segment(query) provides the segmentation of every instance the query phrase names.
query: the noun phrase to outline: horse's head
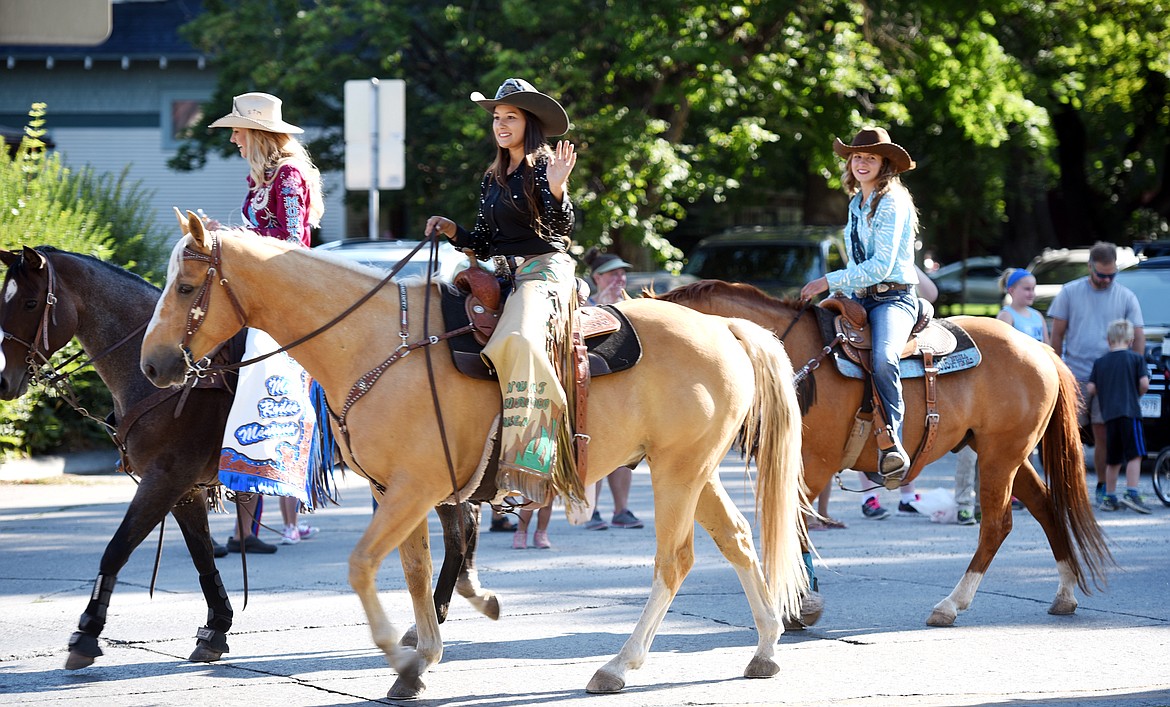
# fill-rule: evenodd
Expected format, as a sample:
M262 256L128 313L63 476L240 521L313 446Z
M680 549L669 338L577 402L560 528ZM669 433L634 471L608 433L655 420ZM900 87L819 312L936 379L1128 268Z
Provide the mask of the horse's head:
M54 268L50 260L40 251L25 246L22 252L0 250L0 260L8 267L3 286L3 296L0 300L0 329L4 331L0 360L4 370L0 377L0 399L15 399L26 392L31 377L52 355L72 339L77 330L77 311L64 298L56 280Z
M185 234L175 246L169 263L167 281L143 340L141 359L142 372L157 386L164 387L181 383L194 373L199 362L242 328L245 323L239 305L230 289L220 261L221 253L219 235L205 231L203 221L196 215L188 210L186 220L179 219Z

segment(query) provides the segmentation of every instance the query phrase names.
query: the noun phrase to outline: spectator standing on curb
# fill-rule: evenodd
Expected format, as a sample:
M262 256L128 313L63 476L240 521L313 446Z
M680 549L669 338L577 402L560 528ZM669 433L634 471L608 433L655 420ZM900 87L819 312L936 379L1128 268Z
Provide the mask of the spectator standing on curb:
M1144 323L1139 303L1132 291L1114 281L1118 270L1115 244L1098 242L1090 250L1087 275L1065 285L1054 299L1047 313L1052 320L1051 344L1056 353L1061 356L1080 384L1085 404L1078 421L1082 427L1091 425L1094 447L1094 469L1097 476L1097 503L1101 502L1105 492L1106 442L1105 424L1098 399L1088 391L1088 380L1094 362L1108 351L1107 329L1112 321L1127 319L1134 327L1132 350L1142 355L1145 349Z
M1140 397L1149 389L1149 377L1143 357L1130 349L1134 336L1134 326L1128 321L1123 319L1112 322L1108 329L1109 352L1093 363L1088 385L1089 394L1099 398L1102 417L1105 421L1106 439L1105 493L1099 507L1103 511L1115 511L1124 506L1143 514L1151 513L1144 503L1138 489L1142 457L1146 455L1141 423ZM1117 480L1122 464L1126 467L1126 492L1119 501L1116 495Z

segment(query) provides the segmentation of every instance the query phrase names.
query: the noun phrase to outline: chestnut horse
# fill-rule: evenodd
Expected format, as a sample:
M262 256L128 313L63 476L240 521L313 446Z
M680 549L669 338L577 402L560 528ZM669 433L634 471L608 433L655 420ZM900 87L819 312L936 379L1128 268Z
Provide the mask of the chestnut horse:
M978 454L982 516L977 549L966 572L952 592L935 606L926 623L932 626L950 626L970 605L987 568L1012 527L1011 496L1016 495L1044 529L1057 564L1059 586L1049 614L1072 614L1078 606L1073 587L1089 592L1089 579L1098 588L1112 559L1089 503L1076 418L1079 390L1071 372L1050 347L1022 335L994 318L956 317L980 349L983 363L972 369L948 374L938 379L939 428L926 463L968 443ZM812 312L802 317L800 305L777 300L748 284L704 280L652 297L681 304L706 313L752 320L779 334L796 366L817 358L825 344ZM804 477L810 498L815 498L842 468L842 454L863 394L863 381L842 376L830 362L813 371L816 394L804 418ZM925 432L925 396L923 378L903 380L906 409L903 430L906 449L916 450ZM853 466L859 471L876 472L877 449L871 437ZM1029 454L1040 442L1047 486L1029 460Z
M198 218L189 213L188 233L175 247L163 295L143 342L142 369L160 387L181 382L194 362L246 325L263 329L284 346L316 331L292 351L298 361L322 385L334 412L347 408L347 434L335 424L346 462L366 475L382 498L371 522L349 558L349 581L365 609L373 639L399 675L389 697L413 697L423 691L422 673L441 658L442 648L429 599L431 567L425 520L428 509L468 485L480 463L500 405L498 384L464 377L453 367L444 340L423 335L443 332L437 290L418 282L379 292L332 326L321 329L375 288L382 276L365 266L240 232L206 232ZM617 467L647 459L654 492L657 548L650 597L635 629L617 656L598 669L586 688L592 692L620 692L628 670L640 667L675 595L694 562L693 531L697 519L735 569L748 599L758 633L758 645L744 675L768 678L780 670L773 653L783 627L777 611L794 611L808 582L801 561L799 415L789 362L775 336L751 322L709 317L674 304L637 299L619 306L639 335L644 355L633 369L592 380L589 398L589 461L583 484L592 484ZM762 568L752 540L752 529L722 487L716 469L738 434L758 443L757 502ZM384 558L397 547L418 621L416 648L403 646L377 595L374 578ZM445 431L439 427L427 375L428 361L432 361ZM448 448L455 478L451 480L443 448ZM409 351L430 344L436 351ZM375 367L383 373L369 383ZM205 286L211 299L198 297Z
M234 614L214 561L204 489L217 487L220 447L232 396L225 388L194 388L179 408L179 388L164 394L143 376L139 359L143 331L159 299L159 289L134 274L93 257L44 246L14 252L0 250L0 260L7 266L0 305L0 325L6 333L1 351L8 360L0 375L0 399L11 400L25 393L35 373L75 335L112 395L120 442L124 443L127 466L140 479L125 515L102 555L95 587L70 644L66 669L89 667L102 652L98 641L119 572L149 533L171 513L177 521L199 578L208 608L207 623L200 630L190 661L213 662L227 652L227 636ZM492 619L499 617L498 600L480 587L474 561L480 505L468 503L439 509L447 552L436 593L436 612L444 618L453 588ZM458 514L462 512L467 536L460 543Z

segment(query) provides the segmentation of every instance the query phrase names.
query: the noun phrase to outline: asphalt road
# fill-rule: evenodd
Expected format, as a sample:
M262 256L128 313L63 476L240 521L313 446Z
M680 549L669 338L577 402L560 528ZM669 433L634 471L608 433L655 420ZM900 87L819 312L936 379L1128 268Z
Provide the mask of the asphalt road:
M740 677L753 653L756 632L735 575L700 529L696 536L697 563L665 619L648 659L619 695L588 695L584 689L593 672L617 652L642 611L652 572L654 518L648 475L636 471L631 507L647 524L646 529L593 531L570 527L558 509L551 525L552 550L512 550L510 534L483 533L480 553L481 581L500 595L502 618L491 623L458 597L444 626L444 659L429 672L421 705L841 705L1170 705L1170 510L1156 503L1153 515L1101 514L1118 565L1106 591L1085 596L1073 617L1046 614L1058 584L1054 564L1040 528L1024 510L1014 513L1015 528L1001 549L972 606L951 629L924 625L933 605L954 587L974 550L978 528L936 524L922 518L896 516L878 523L861 518L859 497L839 490L832 495L831 514L849 523L847 529L816 532L819 576L827 607L822 621L807 631L785 633L777 650L782 672L768 681ZM186 663L206 609L174 520L168 522L158 583L152 599L148 591L157 535L149 539L121 573L102 640L105 655L88 669L65 671L66 644L91 590L101 552L123 515L134 485L120 476L65 476L28 483L0 483L0 703L27 705L304 705L394 704L384 697L395 677L370 639L361 608L347 585L347 556L371 515L368 492L354 475L346 478L343 504L312 515L321 535L268 556L249 555L250 598L244 610L239 557L233 554L219 563L236 611L230 653L215 665ZM383 601L400 627L411 622L400 566L392 555L379 575ZM730 456L721 471L733 498L751 512L740 463ZM927 468L918 488L951 487L953 463L949 458ZM216 515L211 528L222 543L233 521L229 515ZM896 508L897 494L883 491L883 504ZM610 498L606 489L601 504L608 517ZM437 549L439 524L432 518Z

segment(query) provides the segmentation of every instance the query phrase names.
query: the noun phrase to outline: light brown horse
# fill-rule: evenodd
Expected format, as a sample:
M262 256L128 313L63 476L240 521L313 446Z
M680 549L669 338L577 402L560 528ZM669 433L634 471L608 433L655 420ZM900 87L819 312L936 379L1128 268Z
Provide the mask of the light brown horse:
M1043 527L1056 561L1060 584L1049 614L1073 614L1077 606L1074 585L1088 593L1090 580L1099 588L1112 561L1089 502L1084 476L1083 453L1076 422L1079 389L1069 369L1049 347L1016 332L1011 326L992 318L956 317L980 349L983 363L973 369L948 374L938 379L939 432L926 461L932 461L967 442L978 454L982 518L977 549L966 572L952 592L934 607L926 624L947 627L970 605L987 568L1012 527L1011 496L1016 495ZM656 297L708 313L752 320L779 334L795 366L815 359L824 344L812 311L800 317L800 305L778 300L747 284L707 280L686 285ZM815 498L841 468L843 450L863 395L863 381L844 377L828 361L814 371L816 397L804 418L804 475L810 498ZM925 431L925 396L923 378L903 380L906 409L903 430L906 449L916 451ZM853 466L860 471L876 471L877 449L871 437ZM1040 441L1047 486L1027 458Z
M620 653L597 671L586 688L593 693L621 691L628 670L640 667L677 590L693 564L693 524L698 520L733 566L746 593L759 635L756 651L745 672L746 677L769 677L778 671L773 651L783 628L777 611L794 612L808 583L801 563L799 413L788 360L775 336L751 322L709 317L671 303L637 300L620 306L639 334L644 354L634 369L593 380L589 398L589 463L585 483L590 485L618 466L648 460L654 494L657 543L653 581L645 611ZM421 674L441 657L442 647L430 594L431 568L426 512L453 493L428 382L425 350L399 358L349 410L346 462L384 489L374 518L350 556L349 581L363 604L374 641L400 676L388 695L397 698L417 696L423 689ZM186 235L174 249L164 293L142 344L143 371L157 386L180 384L189 371L187 360L197 360L244 325L263 329L284 346L328 323L377 285L382 273L317 253L240 232L205 233L201 222L191 214ZM407 334L400 338L399 291L391 285L336 324L290 351L323 387L334 412L340 411L356 382L406 344L423 342L425 298L431 297L429 332L443 332L437 293L419 282L406 287ZM467 486L479 464L500 403L498 384L464 377L453 368L445 343L439 342L432 357L457 487ZM719 482L716 468L741 429L748 439L758 439L757 501L762 567L753 546L752 529ZM375 575L385 556L398 548L418 627L417 650L399 645L399 632L386 616L376 593ZM210 287L211 298L197 307L198 292Z

